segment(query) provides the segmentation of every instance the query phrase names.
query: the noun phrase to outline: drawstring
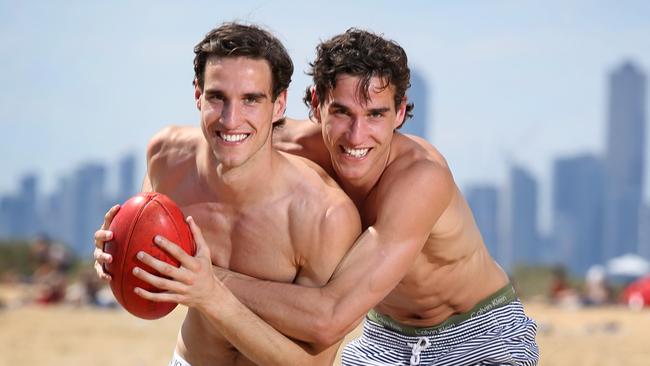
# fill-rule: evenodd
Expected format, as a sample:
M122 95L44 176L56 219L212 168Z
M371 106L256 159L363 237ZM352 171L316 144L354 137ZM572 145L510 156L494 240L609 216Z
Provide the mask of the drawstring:
M412 351L412 355L410 359L410 365L414 366L415 365L419 365L420 363L420 353L426 349L430 344L429 340L425 337L419 338L419 339L417 343L408 343L408 345L412 345L413 347Z

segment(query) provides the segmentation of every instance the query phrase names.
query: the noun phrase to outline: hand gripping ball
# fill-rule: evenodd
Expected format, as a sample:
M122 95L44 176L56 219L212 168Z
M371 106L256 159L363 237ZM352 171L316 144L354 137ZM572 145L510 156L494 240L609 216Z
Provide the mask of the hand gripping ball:
M113 260L104 267L105 272L112 276L110 284L113 293L120 304L128 311L135 316L146 319L158 319L170 313L177 305L176 303L158 302L147 300L137 295L134 291L134 287L139 287L151 292L160 292L161 290L139 279L132 274L133 268L137 266L152 274L160 276L160 274L136 258L138 252L143 251L160 260L179 267L180 263L155 244L154 239L156 235L161 235L180 246L189 254L193 256L196 252L196 247L189 227L185 221L183 213L171 199L161 193L151 192L137 194L125 202L115 216L109 228L113 233L113 239L105 243L104 251L112 255Z

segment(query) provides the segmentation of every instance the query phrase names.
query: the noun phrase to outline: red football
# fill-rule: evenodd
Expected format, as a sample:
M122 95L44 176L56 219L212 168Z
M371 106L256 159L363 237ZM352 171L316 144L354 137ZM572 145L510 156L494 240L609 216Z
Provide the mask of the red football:
M196 247L189 227L185 222L183 213L171 199L161 193L151 192L145 192L132 197L123 204L114 218L109 228L113 233L113 239L105 243L104 251L112 255L113 259L111 263L105 265L104 270L113 277L110 283L112 291L119 303L128 311L138 317L146 319L155 319L163 317L172 311L177 305L176 303L158 302L149 301L137 295L134 291L134 287L139 287L151 292L160 292L159 289L139 279L131 273L135 265L155 275L161 275L135 257L138 252L143 251L158 259L179 267L180 263L155 244L153 239L157 235L161 235L180 246L191 255L195 255Z

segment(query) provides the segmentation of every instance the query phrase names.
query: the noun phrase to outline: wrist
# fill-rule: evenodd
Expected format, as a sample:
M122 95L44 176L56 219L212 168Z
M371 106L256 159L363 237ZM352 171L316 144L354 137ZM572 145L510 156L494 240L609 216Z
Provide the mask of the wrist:
M235 318L238 316L239 308L242 305L234 295L222 282L215 278L215 289L211 298L211 300L204 304L202 312L208 314L220 324L226 319Z
M230 277L231 273L229 270L223 268L216 265L213 265L213 272L216 277L219 281L225 285L226 285L226 283Z

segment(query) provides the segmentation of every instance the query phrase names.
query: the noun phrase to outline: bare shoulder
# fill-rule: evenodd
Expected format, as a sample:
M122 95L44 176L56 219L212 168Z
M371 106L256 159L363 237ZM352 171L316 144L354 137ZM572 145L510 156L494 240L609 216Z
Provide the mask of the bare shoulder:
M282 122L275 126L273 130L273 141L275 146L286 144L302 144L302 141L316 137L320 137L320 125L309 120L300 120L287 118Z
M296 283L307 286L322 286L329 280L337 265L354 243L361 230L361 220L357 209L352 201L335 182L316 164L306 159L290 154L282 153L289 163L289 168L285 170L289 201L289 224L291 240L299 268L299 273L296 278Z
M356 238L360 230L361 225L358 211L352 201L338 185L320 166L309 160L301 157L285 153L281 153L290 163L290 170L286 174L291 176L289 186L291 191L290 220L298 224L293 231L297 243L313 244L314 240L326 241L331 250L332 245L343 246L347 249L352 243L349 238Z
M351 200L340 187L334 179L318 164L306 158L288 153L279 152L289 163L287 173L289 186L291 187L292 195L294 203L297 209L303 209L307 201L310 210L315 209L326 210L332 207L339 207L356 212L354 205Z
M380 217L392 219L392 212L402 211L406 209L412 211L421 206L423 211L440 214L449 206L456 193L456 186L451 171L444 157L432 146L423 140L419 141L401 134L396 134L393 140L391 153L392 157L376 187L374 194L377 207L376 211Z
M449 190L455 188L452 174L446 160L440 152L433 146L423 139L413 136L408 136L397 133L395 137L392 151L393 157L386 170L382 179L391 185L400 182L409 182L413 183L418 182L427 183L445 190Z
M188 126L167 126L155 134L150 140L147 146L147 165L148 175L155 187L159 177L170 175L169 172L175 172L174 177L188 169L196 166L196 156L200 146L204 141L200 128Z
M191 156L195 156L197 150L203 139L201 130L197 127L183 126L167 126L155 134L150 140L147 146L147 159L150 163L154 162L174 164L184 160Z
M332 173L331 162L327 151L322 139L321 125L309 120L302 120L286 119L281 126L274 128L273 137L273 146L278 150L300 156L308 159L314 162L330 173Z

